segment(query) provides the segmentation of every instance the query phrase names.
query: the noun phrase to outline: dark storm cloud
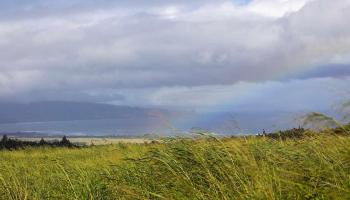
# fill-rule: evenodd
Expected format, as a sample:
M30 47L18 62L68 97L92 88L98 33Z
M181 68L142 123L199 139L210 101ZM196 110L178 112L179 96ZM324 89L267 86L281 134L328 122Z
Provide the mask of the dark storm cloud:
M41 91L35 90L33 91L19 93L15 93L8 95L4 96L0 96L0 102L25 102L23 103L38 101L38 100L43 101L70 101L91 102L108 102L112 101L117 102L122 102L126 99L121 95L114 92L103 93L99 92L88 92L72 90L47 90Z
M350 65L348 64L338 64L334 65L328 65L319 67L315 69L310 70L301 74L292 76L291 79L308 79L322 77L329 77L340 78L349 77L350 75Z

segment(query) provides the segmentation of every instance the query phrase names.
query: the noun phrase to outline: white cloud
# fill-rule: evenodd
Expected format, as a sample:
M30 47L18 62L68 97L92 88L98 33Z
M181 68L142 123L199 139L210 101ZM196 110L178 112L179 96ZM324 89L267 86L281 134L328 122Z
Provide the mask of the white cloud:
M270 17L281 17L287 14L289 14L298 11L302 8L308 3L315 0L255 0L248 6L247 10L251 12Z
M88 0L89 7L78 1L72 1L70 6L64 6L68 2L52 3L45 3L49 10L43 12L38 12L44 2L38 1L33 2L29 10L36 10L38 14L31 15L16 6L10 6L12 11L0 15L0 96L5 96L9 93L30 93L40 89L41 99L46 90L63 91L67 88L77 91L128 91L140 92L132 96L136 96L147 104L171 105L180 101L176 96L185 96L190 105L215 106L212 102L222 102L226 99L245 97L246 88L241 85L254 85L264 81L271 81L334 63L349 64L350 46L350 29L346 20L350 17L350 3L346 0L256 0L246 4L240 5L227 1L194 1L190 3L186 1L152 1L145 3L131 1L131 7L121 0L120 5L107 3L96 5ZM151 97L142 91L155 90ZM197 99L197 94L205 95L205 99ZM232 93L220 87L231 87Z

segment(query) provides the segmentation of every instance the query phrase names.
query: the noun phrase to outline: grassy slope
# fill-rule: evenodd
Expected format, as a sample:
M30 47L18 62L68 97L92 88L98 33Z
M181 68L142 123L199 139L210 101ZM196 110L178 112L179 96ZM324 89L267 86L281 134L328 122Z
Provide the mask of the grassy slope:
M54 149L29 149L17 151L0 151L0 199L350 199L350 137L329 135L320 135L297 140L290 139L283 141L261 138L239 138L218 140L214 139L180 140L171 141L158 144L124 144L75 149L58 148Z

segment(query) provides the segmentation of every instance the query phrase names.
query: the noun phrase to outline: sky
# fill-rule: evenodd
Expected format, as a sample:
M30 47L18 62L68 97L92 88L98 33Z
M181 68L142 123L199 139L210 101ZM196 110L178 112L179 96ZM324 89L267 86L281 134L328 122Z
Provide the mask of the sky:
M346 0L194 0L150 0L146 1L134 0L58 0L54 1L38 0L0 0L0 101L18 101L25 102L54 100L98 102L145 107L155 107L209 111L242 110L296 111L303 110L325 110L338 102L348 98L350 81L350 1Z

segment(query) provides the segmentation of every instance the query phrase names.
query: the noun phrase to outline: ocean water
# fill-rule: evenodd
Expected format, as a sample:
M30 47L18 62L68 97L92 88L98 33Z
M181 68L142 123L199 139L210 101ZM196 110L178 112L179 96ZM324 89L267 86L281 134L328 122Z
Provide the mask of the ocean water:
M56 135L54 134L77 135L104 135L127 136L141 136L145 134L163 134L169 131L168 130L165 125L163 125L155 119L132 119L134 120L126 119L103 119L99 120L85 120L63 121L39 122L12 123L4 124L0 124L0 133L32 132Z

